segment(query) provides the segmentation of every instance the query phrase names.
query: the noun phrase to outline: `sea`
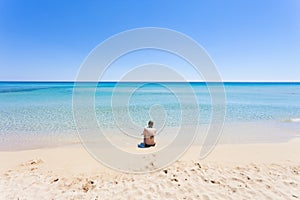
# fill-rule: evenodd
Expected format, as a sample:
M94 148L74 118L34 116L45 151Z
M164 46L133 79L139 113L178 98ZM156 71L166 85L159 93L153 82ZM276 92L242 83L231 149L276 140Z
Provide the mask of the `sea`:
M83 111L86 106L94 109L86 111L94 115L100 129L105 132L116 132L130 126L141 127L141 129L146 126L149 120L153 120L156 126L162 133L169 128L184 126L208 126L213 123L223 123L228 132L234 131L236 136L240 137L245 133L258 141L271 142L273 138L282 138L286 140L300 136L300 82L234 82L216 83L192 82L188 83L172 82L147 83L129 82L111 82L89 83L61 82L0 82L0 150L19 150L71 144L78 141L78 127L77 123L79 119L75 119L74 110L82 105ZM218 109L222 110L217 122L213 118L213 112L218 113ZM213 101L214 96L221 97L221 101ZM87 97L92 97L92 101L85 101ZM274 132L273 127L279 127ZM227 137L226 142L231 142ZM210 90L211 86L215 89Z

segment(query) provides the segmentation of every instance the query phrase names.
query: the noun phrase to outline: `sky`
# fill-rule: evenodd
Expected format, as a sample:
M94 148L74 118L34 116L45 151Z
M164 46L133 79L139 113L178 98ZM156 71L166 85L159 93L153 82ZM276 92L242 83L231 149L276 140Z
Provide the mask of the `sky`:
M96 46L111 36L130 29L146 27L158 27L176 30L194 39L204 48L214 62L223 81L300 81L300 0L217 0L203 1L199 0L191 1L152 0L138 1L71 1L63 0L59 1L51 0L38 1L30 0L25 1L7 0L0 0L0 81L74 81L82 63ZM129 69L128 59L138 60L140 64L152 61L148 58L160 57L156 53L146 51L127 58L127 62L119 62L119 66L112 69L105 79L110 80L117 80L120 69ZM181 67L177 64L171 66L176 70L185 72L188 79L194 79L193 72L189 70L190 66ZM173 64L176 59L173 56L159 55Z

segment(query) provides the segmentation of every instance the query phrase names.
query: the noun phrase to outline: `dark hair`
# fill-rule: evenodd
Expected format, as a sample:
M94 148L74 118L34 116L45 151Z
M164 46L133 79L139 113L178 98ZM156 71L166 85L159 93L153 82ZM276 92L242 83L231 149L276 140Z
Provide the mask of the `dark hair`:
M153 127L154 122L150 120L148 123L148 127L151 128Z

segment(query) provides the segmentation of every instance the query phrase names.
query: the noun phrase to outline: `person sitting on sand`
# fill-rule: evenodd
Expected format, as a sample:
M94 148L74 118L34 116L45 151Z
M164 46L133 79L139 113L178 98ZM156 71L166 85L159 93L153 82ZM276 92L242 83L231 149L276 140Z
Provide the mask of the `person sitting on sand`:
M139 148L146 148L150 147L155 146L156 142L155 144L154 137L156 133L156 129L154 127L153 129L154 122L150 120L148 123L148 125L144 130L142 134L144 137L144 142L139 144L138 145Z

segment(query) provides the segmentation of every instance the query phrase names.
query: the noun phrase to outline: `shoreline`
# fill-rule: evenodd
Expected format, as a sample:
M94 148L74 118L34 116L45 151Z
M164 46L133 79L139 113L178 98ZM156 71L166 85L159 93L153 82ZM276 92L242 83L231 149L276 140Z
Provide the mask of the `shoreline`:
M262 144L284 143L294 139L300 138L300 123L296 122L287 122L271 120L269 121L237 122L225 123L217 145ZM39 136L33 137L27 137L25 133L20 135L16 134L11 136L3 134L3 139L0 143L0 152L14 152L31 150L42 149L62 148L77 145L82 146L83 142L76 131L72 132L67 132L65 136L63 132L58 138L55 134L51 135L50 133L46 135L42 133L40 138ZM138 133L136 136L132 137L116 132L119 130L109 129L103 129L104 135L114 144L124 149L132 148L143 139ZM168 145L168 140L173 140L176 136L174 133L178 132L178 127L167 127L156 137L158 143ZM192 145L196 145L201 146L203 143L209 126L206 123L198 126L198 133L195 134L195 139ZM183 132L191 133L191 128L188 126L183 126ZM101 144L102 137L101 134L97 140Z
M153 164L148 168L151 172L137 174L120 172L107 167L94 159L84 147L78 137L71 139L72 144L64 144L54 147L45 146L41 148L11 151L0 151L0 199L111 199L220 199L295 199L300 198L300 140L297 123L295 129L273 122L266 124L251 123L226 124L219 142L210 154L205 159L200 159L201 146L206 136L199 133L190 147L176 162L159 169L156 167L160 158L157 153L155 158L148 153L157 151L168 144L168 139L172 139L174 129L163 132L167 134L158 135L156 139L157 144L155 148L145 149L138 149L135 145L142 140L138 138L123 138L116 134L107 134L115 145L124 143L120 148L128 152L147 155L145 156L153 158L150 163L147 159L144 166L149 167L146 163ZM199 131L204 133L208 126L202 126ZM110 152L102 146L103 152ZM183 133L189 133L189 129L185 129ZM99 139L94 141L99 147ZM170 149L178 146L169 146Z

